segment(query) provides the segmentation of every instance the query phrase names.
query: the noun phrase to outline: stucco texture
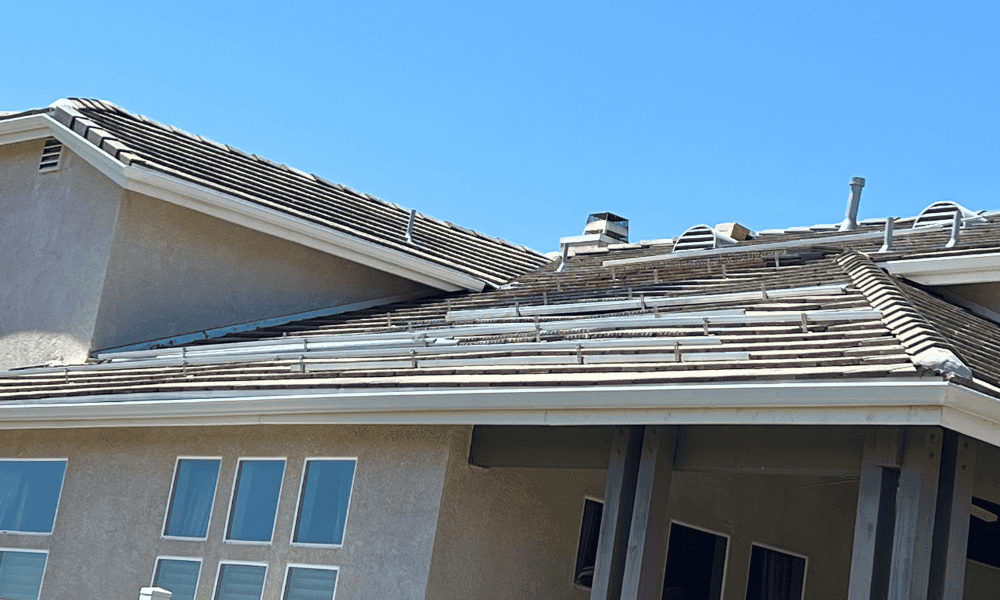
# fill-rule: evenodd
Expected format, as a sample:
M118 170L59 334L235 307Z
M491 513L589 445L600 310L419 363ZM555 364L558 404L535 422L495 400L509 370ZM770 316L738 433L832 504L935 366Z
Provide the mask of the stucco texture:
M428 289L420 284L377 270L131 191L124 194L115 244L111 254L93 342L94 349L103 349L230 325L424 290Z
M478 600L538 599L557 600L581 600L589 597L589 591L574 585L573 576L585 497L602 498L606 479L605 470L576 469L480 468L469 465L464 455L457 452L448 473L427 593L427 600L454 600L474 598Z
M0 146L0 310L0 370L27 365L82 362L89 350L122 196L121 189L64 146L59 169L39 174L38 167L44 139Z
M204 559L197 597L210 599L220 559L268 562L264 599L279 599L286 563L339 566L337 599L421 599L425 594L445 473L456 435L461 439L462 431L447 427L247 426L231 427L9 431L0 436L0 458L68 458L66 476L52 536L0 534L0 547L46 549L50 552L41 594L43 600L71 598L137 598L140 587L150 585L156 556L195 557ZM307 457L357 457L357 467L343 546L339 548L301 547L290 543L303 466ZM225 517L232 492L237 459L241 457L285 457L286 464L273 541L262 546L224 542ZM170 540L160 537L177 456L223 457L207 541Z

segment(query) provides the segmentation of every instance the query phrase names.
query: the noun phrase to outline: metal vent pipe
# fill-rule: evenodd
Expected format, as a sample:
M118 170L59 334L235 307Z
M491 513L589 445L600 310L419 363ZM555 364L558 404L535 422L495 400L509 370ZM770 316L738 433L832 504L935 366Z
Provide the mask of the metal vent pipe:
M844 231L858 229L857 216L860 202L861 192L865 184L865 179L861 177L853 177L850 184L851 190L845 219L842 223L839 230Z

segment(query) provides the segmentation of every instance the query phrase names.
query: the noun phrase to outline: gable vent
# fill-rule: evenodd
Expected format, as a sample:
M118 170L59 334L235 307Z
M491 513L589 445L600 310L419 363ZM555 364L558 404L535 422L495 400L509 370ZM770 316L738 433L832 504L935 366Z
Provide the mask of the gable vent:
M45 142L38 169L41 171L51 171L59 169L62 146L61 142L54 138L48 138Z
M954 202L948 201L940 201L932 204L923 210L917 218L912 226L912 228L938 226L948 226L953 223L956 212L960 215L961 219L964 223L973 222L983 222L986 220L969 210Z
M706 225L698 225L688 229L679 237L674 245L672 252L695 250L702 250L711 249L736 244L736 240Z

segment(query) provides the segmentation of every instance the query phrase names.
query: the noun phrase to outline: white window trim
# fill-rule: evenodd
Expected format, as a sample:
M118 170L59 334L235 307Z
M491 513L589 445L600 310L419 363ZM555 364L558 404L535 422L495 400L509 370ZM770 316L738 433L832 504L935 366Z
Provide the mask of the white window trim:
M345 461L349 460L354 462L354 468L351 481L344 527L344 540L347 536L347 525L349 518L351 505L353 498L354 486L357 474L358 461L358 457L306 457L303 462L300 478L300 482L293 515L293 522L289 540L289 545L299 547L328 548L342 548L344 544L328 544L297 542L294 541L296 532L299 524L299 508L303 492L307 467L309 461L325 460L330 461Z
M219 456L208 457L204 456L177 456L175 462L173 476L171 480L163 521L161 528L161 538L165 539L187 541L207 541L211 529L211 525L214 514L214 507L218 492L219 484L221 476L223 457ZM201 538L180 536L173 536L167 535L165 530L168 517L170 513L171 505L173 498L179 464L181 460L219 460L219 469L217 473L215 486L213 492L208 525L205 536Z
M59 510L63 488L65 484L66 474L68 471L68 458L0 458L0 462L56 462L63 461L66 465L60 483L56 507L53 517L52 528L47 532L28 532L12 530L4 530L0 529L0 534L9 535L18 535L39 537L52 535L58 518Z
M318 565L295 563L286 564L284 579L283 577L280 593L280 600L286 600L285 595L286 587L290 571L292 567L337 571L337 576L334 585L334 593L330 600L333 600L336 596L336 591L340 581L340 566Z
M802 586L801 600L804 600L807 584L809 559L808 555L803 554L791 551L778 547L762 543L751 541L751 551L748 556L747 561L747 573L749 573L750 563L752 559L752 548L756 546L761 548L778 552L804 559L805 561ZM749 588L749 577L747 577L746 588L744 591L744 598Z
M670 527L668 529L667 545L664 557L668 556L669 550L670 536L672 532L672 526L675 524L707 533L721 537L726 538L726 551L724 559L722 582L720 590L721 592L720 597L725 599L725 592L728 576L728 570L730 553L732 545L732 536L729 534L676 519L671 519L669 523Z
M202 569L204 565L201 557L163 555L158 555L154 562L154 568L151 576L150 585L152 586L156 585L155 580L158 565L161 560L172 560L190 562L196 562L199 564L195 593L193 600L197 600L198 592L200 585L200 578L202 573ZM179 538L182 539L191 539L189 538Z
M36 596L36 600L41 597L41 593L44 586L46 571L47 573L49 552L48 550L21 548L14 548L0 547L0 555L4 552L12 552L35 553L45 554L46 556L45 563L43 567L42 579L39 588L39 594Z
M222 567L226 564L239 565L263 566L265 570L264 579L259 600L263 597L266 586L269 567L269 563L265 562L246 561L236 560L220 560L217 567L217 571L212 591L211 599L215 600L218 589L218 585L220 580Z
M273 543L277 519L281 504L281 498L284 481L287 475L287 457L240 457L237 461L233 477L232 491L230 495L224 529L224 543L228 544L249 545L269 545ZM229 530L231 514L235 498L236 488L239 477L241 463L245 461L281 461L283 465L281 480L279 484L278 497L278 501L275 508L270 537L266 542L261 541L235 540L229 538ZM255 563L245 563L248 564L257 564Z

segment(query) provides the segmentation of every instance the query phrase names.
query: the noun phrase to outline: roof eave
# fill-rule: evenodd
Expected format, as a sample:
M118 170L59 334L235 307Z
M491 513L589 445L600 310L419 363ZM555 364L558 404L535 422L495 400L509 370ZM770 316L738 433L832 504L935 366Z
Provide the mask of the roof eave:
M444 291L480 291L486 287L486 282L474 276L344 233L328 228L177 178L140 166L127 166L47 114L35 114L0 121L0 145L50 137L54 137L122 188L144 194L233 223L411 280Z
M1000 252L993 252L970 255L946 256L888 261L879 265L893 275L902 277L923 285L952 285L982 283L991 283L1000 281L1000 272L996 269L1000 261Z
M274 424L501 424L535 425L626 424L670 423L679 424L902 425L942 425L1000 446L1000 403L988 395L936 378L876 378L850 381L824 380L618 386L475 388L353 389L303 389L282 391L146 394L47 399L38 403L0 405L0 429L75 428L122 426L184 426Z

